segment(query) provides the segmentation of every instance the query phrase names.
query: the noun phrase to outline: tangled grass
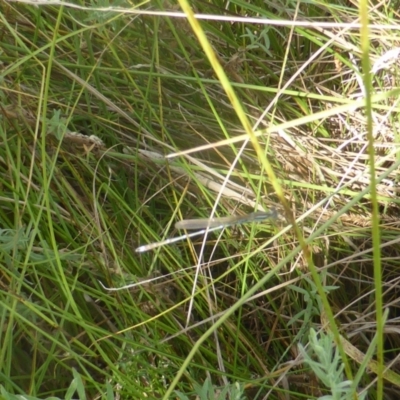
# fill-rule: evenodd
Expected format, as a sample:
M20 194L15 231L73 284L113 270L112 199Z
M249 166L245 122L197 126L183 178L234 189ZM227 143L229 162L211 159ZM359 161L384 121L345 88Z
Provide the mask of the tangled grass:
M268 1L202 2L145 2L137 5L124 1L98 3L24 0L1 3L1 50L0 242L1 299L0 360L3 398L123 399L162 398L240 399L369 398L398 397L398 266L399 252L398 145L398 16L395 1L376 5L306 1L278 3ZM238 214L275 208L280 216L276 222L245 225L141 254L134 252L138 246L175 235L174 222L180 219Z

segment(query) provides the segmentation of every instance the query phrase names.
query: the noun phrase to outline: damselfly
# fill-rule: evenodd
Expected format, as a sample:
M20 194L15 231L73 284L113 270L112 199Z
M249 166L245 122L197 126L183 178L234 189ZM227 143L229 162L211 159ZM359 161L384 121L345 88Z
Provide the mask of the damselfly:
M185 239L190 238L220 229L234 225L246 223L257 222L269 219L276 219L278 216L277 210L273 209L268 212L254 212L241 216L233 216L218 218L206 219L187 219L180 221L175 224L175 228L189 230L200 229L199 231L175 237L169 238L165 240L141 246L136 249L136 252L144 252L155 249L159 247L180 241Z

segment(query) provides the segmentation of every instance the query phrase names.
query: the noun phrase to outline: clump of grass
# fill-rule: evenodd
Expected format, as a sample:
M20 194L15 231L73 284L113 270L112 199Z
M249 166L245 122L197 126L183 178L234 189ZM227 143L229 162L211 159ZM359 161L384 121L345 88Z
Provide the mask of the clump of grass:
M264 1L191 3L196 13L219 15L217 19L176 18L156 11L178 12L175 3L157 2L136 8L127 2L90 4L77 1L73 4L7 2L0 17L2 22L0 154L0 253L1 289L0 362L4 396L107 398L114 396L129 399L203 395L216 398L304 398L321 396L315 376L327 370L314 364L298 369L298 344L307 345L309 329L329 328L340 351L331 355L344 364L344 373L336 364L335 387L345 389L339 395L357 395L356 387L346 387L377 331L377 386L366 372L359 377L358 384L381 398L383 378L397 388L399 379L392 365L397 359L398 336L386 333L383 360L383 308L397 300L397 170L399 165L397 123L397 63L382 66L382 55L396 43L396 30L361 32L341 24L357 18L360 11L344 2L335 4L302 2L279 4ZM276 207L281 217L277 223L243 226L223 232L138 255L137 246L176 234L173 227L177 219L236 214ZM376 24L395 24L396 11L377 7L369 9L370 21ZM313 337L309 346L333 351L332 338L320 343ZM397 317L393 306L386 322L389 332ZM130 289L107 291L134 282ZM320 21L337 23L332 30ZM365 61L368 51L373 65ZM371 100L364 110L365 97ZM316 388L303 382L316 382Z

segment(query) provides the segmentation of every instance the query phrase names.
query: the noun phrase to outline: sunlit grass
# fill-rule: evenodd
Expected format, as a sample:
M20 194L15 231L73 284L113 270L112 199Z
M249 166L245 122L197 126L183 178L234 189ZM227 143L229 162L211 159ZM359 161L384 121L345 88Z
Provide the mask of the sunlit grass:
M199 2L190 4L196 14L213 14L220 19L192 19L156 14L156 10L181 12L179 5L163 2L144 3L136 7L123 1L115 3L28 4L7 2L2 13L1 60L0 233L1 275L0 360L3 398L22 395L38 398L187 398L312 399L330 394L336 399L383 397L374 380L379 375L388 394L398 389L399 379L394 366L400 345L396 334L398 203L397 65L391 58L392 67L377 70L377 59L396 45L397 31L370 29L368 43L357 29L339 25L357 20L360 11L346 3ZM239 226L164 247L145 253L135 253L138 246L181 234L173 227L178 219L240 214L274 208L280 213L278 221ZM369 9L371 24L397 24L396 7ZM362 72L367 52L372 66L370 104L366 113L362 94L367 81ZM328 370L327 360L314 356L331 345L336 358L331 368L334 381L321 379L317 373ZM376 319L374 275L381 271L383 303ZM372 232L380 236L381 268L373 249ZM368 157L367 124L370 120L369 140L375 147L375 158ZM279 25L250 22L250 17L280 21ZM371 182L370 169L373 159L377 183ZM375 355L385 343L384 360ZM336 28L324 27L322 22L337 22ZM307 27L290 21L313 23ZM390 307L386 321L383 310ZM381 218L371 223L374 214Z

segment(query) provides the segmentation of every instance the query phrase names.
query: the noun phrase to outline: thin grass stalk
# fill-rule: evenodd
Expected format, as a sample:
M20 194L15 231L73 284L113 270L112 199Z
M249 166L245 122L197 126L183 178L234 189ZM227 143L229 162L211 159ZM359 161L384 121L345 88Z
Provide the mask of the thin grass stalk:
M370 58L370 31L368 27L369 21L369 10L370 6L367 0L360 0L360 13L361 27L360 31L361 37L361 41L363 76L365 103L365 109L367 120L367 130L370 176L372 215L371 214L372 224L373 259L374 271L375 293L376 309L377 349L378 371L377 376L378 380L377 385L377 396L378 400L383 399L383 392L384 384L383 380L384 360L384 331L383 308L382 281L382 273L380 243L379 214L376 184L377 183L375 161L376 157L374 144L372 106L372 82Z

